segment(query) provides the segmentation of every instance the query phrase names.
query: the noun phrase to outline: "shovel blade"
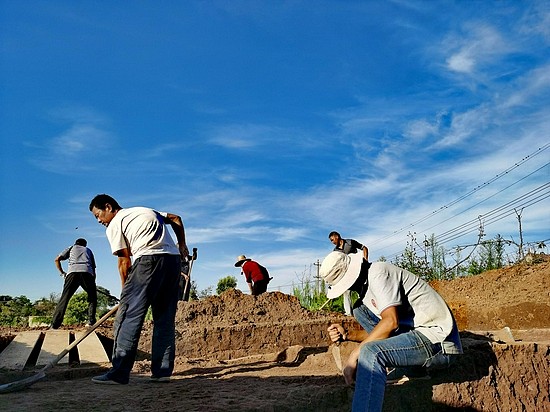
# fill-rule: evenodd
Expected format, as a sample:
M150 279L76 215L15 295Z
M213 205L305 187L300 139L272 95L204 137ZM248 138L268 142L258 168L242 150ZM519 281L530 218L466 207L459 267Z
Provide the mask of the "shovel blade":
M341 357L340 347L337 343L332 346L332 355L336 364L337 368L338 369L341 374L343 370L342 358Z
M42 370L36 374L27 378L1 385L0 386L0 394L14 392L22 390L32 385L46 376L46 373Z

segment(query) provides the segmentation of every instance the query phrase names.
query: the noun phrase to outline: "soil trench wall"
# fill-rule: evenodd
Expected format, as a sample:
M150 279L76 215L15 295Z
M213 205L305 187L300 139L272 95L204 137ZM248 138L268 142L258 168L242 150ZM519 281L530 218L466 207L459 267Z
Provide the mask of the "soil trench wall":
M490 348L493 361L479 379L457 382L444 383L433 387L433 403L463 408L470 407L477 411L550 411L549 385L550 373L549 359L550 353L550 345L533 343L527 344L508 344L486 343ZM483 368L483 361L471 356L466 352L456 367Z

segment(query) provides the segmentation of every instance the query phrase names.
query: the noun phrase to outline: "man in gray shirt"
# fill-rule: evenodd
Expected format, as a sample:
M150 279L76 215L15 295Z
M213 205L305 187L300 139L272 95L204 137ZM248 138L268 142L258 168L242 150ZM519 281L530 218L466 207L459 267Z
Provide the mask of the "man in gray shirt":
M67 248L60 253L55 259L55 264L61 275L65 280L62 294L54 312L51 328L56 330L61 326L69 301L80 285L87 292L88 296L88 319L87 326L94 325L96 318L97 296L96 282L95 261L92 251L87 247L87 240L80 238L76 240L74 245ZM67 273L62 269L61 261L68 259L69 263Z
M356 383L352 407L352 411L381 411L388 369L395 368L440 368L449 366L455 355L462 353L462 348L456 323L450 310L442 297L423 280L406 270L386 262L369 263L358 253L349 255L339 252L333 252L324 259L320 269L320 275L329 285L327 297L331 299L339 296L347 290L354 290L360 294L360 300L353 310L353 316L364 329L358 330L345 330L340 324L333 324L327 329L332 342L349 341L361 342L351 353L343 369L345 381L349 384Z

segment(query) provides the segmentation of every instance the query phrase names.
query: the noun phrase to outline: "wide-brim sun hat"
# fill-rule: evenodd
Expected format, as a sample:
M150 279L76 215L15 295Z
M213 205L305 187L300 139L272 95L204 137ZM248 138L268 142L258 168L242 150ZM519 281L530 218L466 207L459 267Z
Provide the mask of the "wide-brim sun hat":
M328 283L327 298L332 299L339 297L341 295L353 285L359 276L363 259L363 253L355 253L350 255L337 251L333 251L325 257L321 265L319 275Z
M240 267L245 261L249 261L251 259L246 258L246 256L245 255L242 255L238 256L237 260L234 266L236 267Z

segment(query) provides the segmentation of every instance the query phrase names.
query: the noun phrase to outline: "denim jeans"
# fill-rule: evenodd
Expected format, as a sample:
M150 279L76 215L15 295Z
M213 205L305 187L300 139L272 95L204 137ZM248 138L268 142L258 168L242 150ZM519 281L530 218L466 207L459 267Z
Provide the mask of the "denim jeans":
M441 356L441 344L432 344L424 335L414 330L407 330L385 339L367 343L361 347L357 368L355 390L352 407L352 411L381 411L383 403L387 374L386 367L400 367L429 366L433 358L437 355ZM355 318L367 332L371 332L380 320L364 304L354 308L353 314Z
M111 369L107 374L109 378L121 383L127 383L136 357L138 344L144 320L150 305L151 306L153 319L153 331L151 355L151 371L153 376L160 377L170 376L173 370L175 355L175 320L178 298L178 286L181 265L179 256L162 254L139 257L132 265L121 294L121 298L114 326L114 343Z

